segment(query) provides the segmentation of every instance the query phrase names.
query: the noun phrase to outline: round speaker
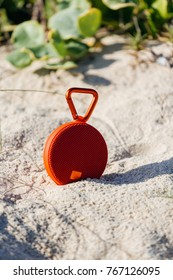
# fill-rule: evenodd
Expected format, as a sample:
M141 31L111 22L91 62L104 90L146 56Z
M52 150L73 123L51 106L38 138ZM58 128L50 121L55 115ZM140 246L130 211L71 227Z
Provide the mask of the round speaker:
M71 122L60 127L55 130L49 137L46 144L44 154L44 160L45 166L50 177L59 185L63 185L80 179L91 178L99 178L102 174L106 166L107 160L107 147L104 139L98 130L86 123L81 123L77 121L75 122Z
M45 167L49 175L58 185L62 185L86 178L99 178L102 174L106 166L108 155L107 147L104 138L98 130L92 126L86 123L86 121L89 117L95 105L97 100L95 98L96 94L94 90L86 89L73 88L68 91L66 98L73 116L75 120L66 124L61 125L61 126L54 130L48 138L45 145L43 157ZM71 97L71 93L75 91L76 92L88 93L92 93L94 95L94 99L88 111L84 117L78 116L75 110L74 104L72 102Z

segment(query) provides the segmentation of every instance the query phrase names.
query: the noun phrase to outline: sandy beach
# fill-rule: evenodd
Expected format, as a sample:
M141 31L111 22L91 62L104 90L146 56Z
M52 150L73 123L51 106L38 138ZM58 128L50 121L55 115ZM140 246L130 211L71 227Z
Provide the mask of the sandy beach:
M139 260L144 259L173 259L173 121L173 70L172 66L173 52L173 47L169 42L162 45L154 44L138 54L124 48L125 40L117 36L103 38L104 50L91 53L79 63L77 68L68 72L61 70L55 72L41 69L41 61L21 71L14 68L6 61L5 57L8 51L5 47L0 47L0 113L1 135L0 172L0 259L135 259ZM109 155L107 165L103 176L99 179L88 179L63 186L58 186L50 179L45 170L42 157L44 144L48 136L55 128L72 119L65 97L65 91L71 87L87 87L96 89L99 94L99 101L88 123L92 125L100 131L106 140ZM84 96L77 96L75 103L79 113L84 114L87 108L89 100Z

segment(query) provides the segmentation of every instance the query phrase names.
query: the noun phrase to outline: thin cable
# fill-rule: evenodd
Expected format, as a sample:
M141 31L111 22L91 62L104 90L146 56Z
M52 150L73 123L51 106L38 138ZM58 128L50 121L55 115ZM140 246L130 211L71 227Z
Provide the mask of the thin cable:
M7 91L18 91L29 92L27 91L36 92L41 92L46 93L55 94L58 92L56 91L52 92L52 91L38 90L32 90L28 89L30 90L26 89L0 89L0 91L4 92ZM65 95L61 93L57 93L59 94L64 96Z

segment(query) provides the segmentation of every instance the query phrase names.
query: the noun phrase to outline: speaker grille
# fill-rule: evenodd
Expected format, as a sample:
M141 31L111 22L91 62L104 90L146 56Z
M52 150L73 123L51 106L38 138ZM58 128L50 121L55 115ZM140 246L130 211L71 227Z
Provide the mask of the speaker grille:
M99 178L102 174L105 168L107 161L107 147L105 141L100 132L90 125L86 123L77 122L69 123L61 129L58 129L50 144L48 151L48 161L52 175L52 179L56 180L59 184L66 184L79 179L90 178Z

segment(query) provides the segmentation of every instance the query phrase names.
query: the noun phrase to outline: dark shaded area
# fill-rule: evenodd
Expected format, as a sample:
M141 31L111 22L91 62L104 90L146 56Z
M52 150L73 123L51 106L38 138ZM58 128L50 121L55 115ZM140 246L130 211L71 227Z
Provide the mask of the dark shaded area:
M107 86L111 84L111 81L102 77L96 75L86 74L85 75L83 80L87 83L94 86L100 85L105 86Z
M114 53L114 52L122 50L125 45L126 44L120 43L116 43L105 46L103 44L103 48L101 53L94 53L90 54L84 58L79 63L77 71L82 73L83 75L83 80L87 83L93 86L102 85L102 86L106 86L111 85L112 81L104 77L102 77L98 75L88 73L89 70L94 69L94 70L101 69L105 68L105 71L112 64L117 62L117 60L113 59L105 58L105 55L108 54Z
M82 66L82 69L84 73L88 71L90 69L99 69L108 68L111 64L116 62L117 61L113 59L109 59L104 57L105 55L114 53L114 52L122 50L125 45L124 43L112 43L114 44L104 45L102 47L102 51L99 53L94 53L90 54L81 60L79 64L79 71Z
M161 260L173 260L173 243L172 245L166 235L160 236L159 237L158 233L154 233L156 234L156 239L158 239L155 243L151 245L150 250L152 255L157 256L158 259Z
M40 260L47 259L47 258L35 249L32 246L32 242L34 239L36 234L31 230L30 229L27 231L27 235L26 240L28 239L28 242L18 241L15 236L10 233L7 229L8 226L10 226L8 220L8 219L5 213L0 214L0 260L17 260L21 259L25 260L30 259L36 259ZM31 241L31 237L32 235L32 239Z
M101 183L106 184L120 185L127 184L133 184L147 181L147 180L163 175L168 174L172 175L173 173L173 158L169 158L171 159L167 160L157 163L159 162L149 164L136 168L124 173L116 174L118 173L113 173L105 175L102 176L100 180Z
M43 68L40 68L36 70L35 69L34 73L40 76L45 76L49 74L50 74L51 70Z
M1 5L0 4L0 8L4 8L6 11L8 19L15 24L18 24L31 19L31 9L27 9L27 0L23 7L19 8L13 0L9 0L7 1L3 1Z

